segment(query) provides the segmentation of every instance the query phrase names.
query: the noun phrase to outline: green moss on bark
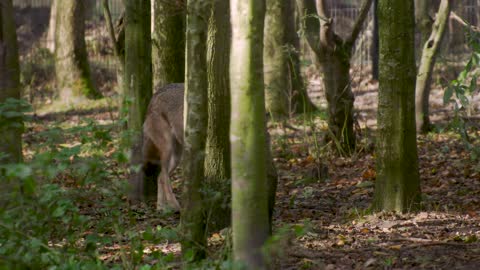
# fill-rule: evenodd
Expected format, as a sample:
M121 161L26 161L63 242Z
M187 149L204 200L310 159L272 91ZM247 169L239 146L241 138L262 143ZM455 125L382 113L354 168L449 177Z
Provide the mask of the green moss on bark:
M415 118L415 76L416 78L414 47L414 14L413 0L379 0L378 10L380 46L378 114L377 119L378 131L376 151L377 165L377 174L373 206L377 210L395 211L404 212L418 209L420 201L420 184L416 141Z
M268 212L268 188L266 164L267 160L265 129L265 105L263 78L263 32L265 8L263 1L251 1L231 0L232 44L232 51L230 61L230 82L232 98L232 108L230 138L232 155L232 211L233 251L234 259L245 264L248 269L266 269L266 264L262 251L262 247L268 236L269 229Z
M8 98L20 99L20 71L18 50L16 33L16 29L13 16L14 14L11 0L4 0L0 5L0 105L6 102ZM23 123L15 119L9 119L12 121L8 123L4 122L0 123L0 136L3 140L0 144L0 153L9 155L0 161L0 163L5 163L18 162L22 161L22 139Z

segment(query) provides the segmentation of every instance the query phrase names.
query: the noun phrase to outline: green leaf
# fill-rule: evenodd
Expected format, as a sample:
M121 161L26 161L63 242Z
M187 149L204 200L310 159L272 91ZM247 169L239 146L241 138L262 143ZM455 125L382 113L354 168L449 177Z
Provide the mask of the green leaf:
M469 102L468 98L464 95L459 95L458 97L463 107L468 107L469 103Z
M31 194L35 193L36 187L36 183L34 179L30 177L25 179L23 187L25 193L27 194Z
M477 75L474 75L471 80L470 85L467 92L468 94L473 96L473 95L475 92L477 85Z
M183 255L183 260L187 262L193 262L193 261L195 257L195 253L193 249L188 249Z
M150 241L153 240L154 236L154 235L151 230L152 229L147 229L144 233L143 231L143 235L142 235L144 240Z
M11 164L6 166L6 176L12 178L16 178L25 179L31 176L32 174L32 168L25 164L21 163L19 164Z
M57 218L63 216L65 214L65 210L66 210L64 206L60 206L56 208L52 214L52 216Z
M453 90L454 90L452 86L448 86L446 90L445 91L443 99L444 103L444 104L448 104L450 102L451 98L453 95Z
M461 71L457 79L457 81L461 82L465 81L466 78L468 74L468 71L465 69Z
M3 116L8 119L9 118L18 118L23 116L23 113L21 112L12 111L8 111L3 113Z

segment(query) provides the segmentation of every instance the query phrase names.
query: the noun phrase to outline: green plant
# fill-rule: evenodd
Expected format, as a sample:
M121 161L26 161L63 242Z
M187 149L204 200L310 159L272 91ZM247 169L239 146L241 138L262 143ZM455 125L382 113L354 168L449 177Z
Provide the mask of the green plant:
M470 30L467 35L468 44L472 51L471 55L464 69L460 73L457 78L451 81L444 94L444 104L453 103L454 112L454 116L450 123L450 127L460 135L465 147L471 154L471 160L477 160L480 156L480 147L474 145L471 138L469 137L467 124L469 116L472 114L471 100L475 94L479 92L477 84L478 73L478 69L480 66L480 34Z
M31 111L31 107L29 103L23 99L19 99L7 98L4 103L0 103L0 128L23 128L23 122L28 121L30 118L26 113Z
M2 179L2 196L0 196L0 269L167 269L174 259L173 254L167 255L157 249L147 253L143 251L163 242L179 239L174 229L167 226L160 227L149 225L138 228L137 220L139 213L132 210L125 199L127 183L123 180L127 170L128 159L119 141L125 136L117 125L99 125L95 121L87 119L73 126L67 126L63 123L54 123L25 141L29 152L24 163L0 164L0 179ZM0 117L6 119L23 118L23 114L11 114L21 105L26 105L20 101L10 101L0 107Z

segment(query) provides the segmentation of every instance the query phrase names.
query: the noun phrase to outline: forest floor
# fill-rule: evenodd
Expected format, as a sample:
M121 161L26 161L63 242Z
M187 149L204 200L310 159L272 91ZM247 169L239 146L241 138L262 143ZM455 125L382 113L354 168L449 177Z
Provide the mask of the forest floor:
M374 149L376 84L364 82L366 91L355 90L358 113L358 150L350 157L341 157L332 145L321 145L326 127L322 112L307 117L297 116L284 123L269 123L269 130L272 135L272 148L279 179L274 219L276 243L270 252L276 269L478 269L480 265L480 170L478 159L473 161L471 152L467 151L461 138L447 128L446 121L451 114L444 113L447 109L439 107L432 119L438 119L437 131L418 137L418 142L423 208L421 212L404 214L372 213L369 209L372 199L375 182L375 158ZM99 108L52 113L36 116L25 134L26 156L41 150L36 148L40 140L46 142L51 139L52 130L56 130L56 143L62 147L77 147L93 136L119 136L119 129L113 128L118 120L116 109L101 104ZM134 231L144 231L150 228L170 226L175 227L179 220L178 214L159 215L151 204L134 207L135 217L118 224ZM101 222L102 216L96 208L105 197L85 198L92 195L84 195L78 204L83 214ZM120 242L103 247L102 259L114 262L121 259L121 250L129 249ZM149 249L179 256L180 251L179 244L172 240L154 245L145 244ZM102 153L112 167L117 166L113 154L118 147L113 140L103 145ZM79 179L65 176L56 179L63 187L71 189L84 188ZM225 241L223 233L214 233L210 239L211 247L216 251ZM107 177L113 186L117 186L127 178L124 172L118 172ZM479 131L473 129L469 134L473 145L480 148ZM179 194L182 185L178 172L173 176L175 193ZM125 196L121 195L121 204L116 206L124 213L132 210L125 200ZM318 85L318 80L312 79L312 86ZM179 264L172 263L169 267L176 268ZM438 90L433 96L441 96ZM79 129L82 125L90 128Z

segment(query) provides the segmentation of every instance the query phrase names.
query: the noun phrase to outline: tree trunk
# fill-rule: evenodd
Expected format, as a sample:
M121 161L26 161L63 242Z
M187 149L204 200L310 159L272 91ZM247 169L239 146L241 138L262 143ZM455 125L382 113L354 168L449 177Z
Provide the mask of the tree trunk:
M378 4L378 0L374 0L373 3L373 28L371 52L372 66L372 79L377 80L378 80L379 74L378 65L379 65L378 61L379 55L379 42L378 23L377 8Z
M193 0L187 0L187 7L186 55L185 96L184 117L185 125L184 136L183 173L184 177L183 208L181 214L181 226L184 236L182 242L182 253L187 254L192 251L194 262L205 257L206 239L204 217L204 205L202 196L205 162L205 149L208 115L207 117L208 87L206 49L208 26L208 22L205 18L210 6L207 1Z
M13 15L14 14L11 0L4 0L0 5L0 106L10 99L20 99L20 73L18 49L17 43L16 28ZM8 155L4 158L0 159L0 163L16 163L22 161L22 139L23 123L21 117L9 118L5 119L3 115L0 115L0 136L2 139L2 143L0 143L0 153Z
M288 117L289 111L288 112L287 79L287 62L285 49L286 41L286 8L284 0L266 0L265 28L264 31L264 76L265 88L266 110L274 120L281 119Z
M125 64L124 45L125 42L123 25L121 31L123 35L116 35L111 16L108 0L102 0L102 4L104 13L104 17L109 35L114 50L114 54L119 64L116 71L117 79L117 91L122 97L124 94L123 84L124 68ZM123 20L122 16L119 20Z
M458 23L450 17L449 21L447 45L447 51L451 54L455 53L459 54L463 52L465 47L465 36L464 25ZM451 11L458 11L459 16L464 17L464 14L462 14L463 6L464 5L463 1L453 1L451 4Z
M351 88L349 71L350 69L350 56L344 52L339 52L328 54L319 62L323 75L323 80L326 98L328 105L328 126L334 137L338 147L347 154L353 153L355 146L355 137L353 125L353 110L354 96Z
M267 174L266 165L267 159L265 129L265 102L263 79L263 37L265 6L265 1L253 1L231 0L232 50L230 61L230 84L232 96L232 108L230 137L232 156L232 213L233 251L234 259L244 264L247 269L265 269L266 265L262 251L262 247L268 237L269 230L267 189Z
M429 97L431 86L432 75L435 64L436 56L440 47L445 31L450 11L450 4L449 0L442 0L434 23L429 37L423 45L423 49L420 63L417 74L416 87L416 126L417 132L424 133L428 132L431 128L429 116Z
M308 95L301 71L300 58L300 40L298 34L297 34L299 22L298 16L296 14L295 4L294 0L285 0L286 18L286 43L288 47L287 52L287 60L288 76L289 80L288 85L288 91L287 95L289 99L289 112L302 113L308 113L317 110L315 106L311 101Z
M185 12L182 0L170 1L157 1L153 2L154 9L153 10L154 24L152 40L153 75L154 81L154 90L171 83L179 83L184 81L185 77L184 64L185 66Z
M217 231L230 225L231 215L230 207L231 201L231 181L230 146L229 139L230 113L229 62L231 37L229 1L216 1L212 7L208 28L208 44L207 55L208 77L208 122L205 165L205 175L207 182L207 188L208 192L212 192L212 196L205 198L208 231Z
M132 146L131 163L132 167L140 167L142 163L142 128L149 102L152 96L152 80L151 57L150 26L150 1L140 0L125 0L125 37L124 98L124 105L128 110L128 118L127 127L133 133ZM132 199L136 200L141 199L147 190L144 186L141 170L138 173L133 170L130 176L130 183L132 187L131 195Z
M69 1L58 1L57 6L57 11L55 35L55 57L56 81L60 99L72 105L76 100L84 98L99 98L103 95L94 87L90 72L84 34L85 30L85 2L78 0L73 0Z
M429 38L432 28L433 21L430 17L429 13L429 9L431 4L431 1L419 0L415 0L415 20L416 26L420 32L421 36L420 47L423 47L425 43Z
M47 34L47 44L46 46L48 50L52 53L56 52L55 51L55 35L56 23L58 0L52 0L51 5L50 11L49 26Z
M349 71L352 51L353 46L360 33L373 0L363 0L360 11L355 21L353 28L347 38L343 39L336 34L333 29L333 21L330 15L330 11L326 1L322 0L313 1L307 0L297 0L299 9L305 19L305 33L306 39L310 47L315 54L316 65L320 67L323 74L324 88L328 106L328 119L329 129L331 133L329 137L334 140L337 145L337 149L342 153L347 154L351 154L355 148L355 141L353 111L354 96L351 90Z
M378 13L379 18L380 52L378 112L377 119L378 131L376 151L377 171L373 208L377 210L396 211L402 212L415 210L419 208L420 198L420 186L416 140L415 121L415 64L414 41L414 7L413 0L379 0Z

